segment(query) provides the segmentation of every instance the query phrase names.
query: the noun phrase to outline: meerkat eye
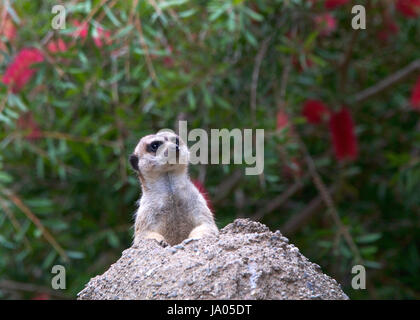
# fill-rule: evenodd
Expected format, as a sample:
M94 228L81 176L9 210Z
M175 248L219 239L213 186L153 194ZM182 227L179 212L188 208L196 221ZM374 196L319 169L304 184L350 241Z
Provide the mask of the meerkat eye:
M163 143L160 141L154 141L147 146L147 151L150 152L156 152L158 150L159 146L161 146Z

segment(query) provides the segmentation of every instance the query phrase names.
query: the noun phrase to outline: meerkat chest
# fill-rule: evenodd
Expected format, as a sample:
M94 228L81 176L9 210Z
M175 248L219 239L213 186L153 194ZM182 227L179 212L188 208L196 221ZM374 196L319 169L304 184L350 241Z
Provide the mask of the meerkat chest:
M189 234L194 227L194 212L189 192L180 186L169 186L157 199L153 202L156 204L155 211L156 215L155 218L158 225L160 233L165 237L169 243L178 243L187 238Z
M160 232L171 245L179 243L186 239L194 227L192 215L188 202L184 197L168 196L167 200L163 206L161 211L162 213L159 219L160 228Z
M140 219L157 232L163 235L168 243L173 244L179 243L188 237L191 231L196 227L197 221L196 217L197 213L197 194L189 180L166 177L154 185L152 190L149 189L147 193L143 195L140 204L141 215L139 214Z
M191 216L193 213L193 209L191 195L187 191L173 190L177 192L169 192L166 196L166 200L164 206L164 211L169 212L168 217L171 220L182 220L186 221L191 220Z

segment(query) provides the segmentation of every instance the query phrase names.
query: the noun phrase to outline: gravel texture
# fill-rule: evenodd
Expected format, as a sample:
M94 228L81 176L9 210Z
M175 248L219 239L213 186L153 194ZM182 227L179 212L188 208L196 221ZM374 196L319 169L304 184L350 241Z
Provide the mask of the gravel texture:
M164 247L153 240L147 240L122 252L122 257L103 274L92 278L86 286L78 295L78 299L86 300L93 299L349 299L336 281L323 273L318 265L311 262L299 252L298 248L293 245L278 231L272 233L265 225L245 219L237 219L220 231L220 235L199 240L188 239L177 245Z

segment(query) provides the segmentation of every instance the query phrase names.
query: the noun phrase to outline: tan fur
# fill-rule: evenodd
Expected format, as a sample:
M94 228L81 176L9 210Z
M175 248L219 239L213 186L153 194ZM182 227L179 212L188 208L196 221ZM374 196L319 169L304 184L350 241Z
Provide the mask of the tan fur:
M159 241L163 240L172 245L177 244L188 238L201 238L207 235L217 235L218 231L211 212L208 207L204 198L190 180L188 174L188 163L189 153L186 144L180 139L179 144L179 159L184 159L185 164L169 164L163 156L174 150L176 146L175 142L176 134L166 132L155 135L149 135L142 138L135 149L134 153L138 158L138 173L142 188L142 195L136 215L134 237L134 244L138 243L141 238L150 238ZM155 155L147 151L147 145L156 140L164 142Z

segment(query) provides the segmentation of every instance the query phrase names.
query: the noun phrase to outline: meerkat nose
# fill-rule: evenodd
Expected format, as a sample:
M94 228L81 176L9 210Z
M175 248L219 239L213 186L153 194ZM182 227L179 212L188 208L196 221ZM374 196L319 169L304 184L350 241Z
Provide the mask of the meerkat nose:
M129 161L131 165L134 170L139 171L138 162L139 160L137 156L133 154L131 156L130 154Z

